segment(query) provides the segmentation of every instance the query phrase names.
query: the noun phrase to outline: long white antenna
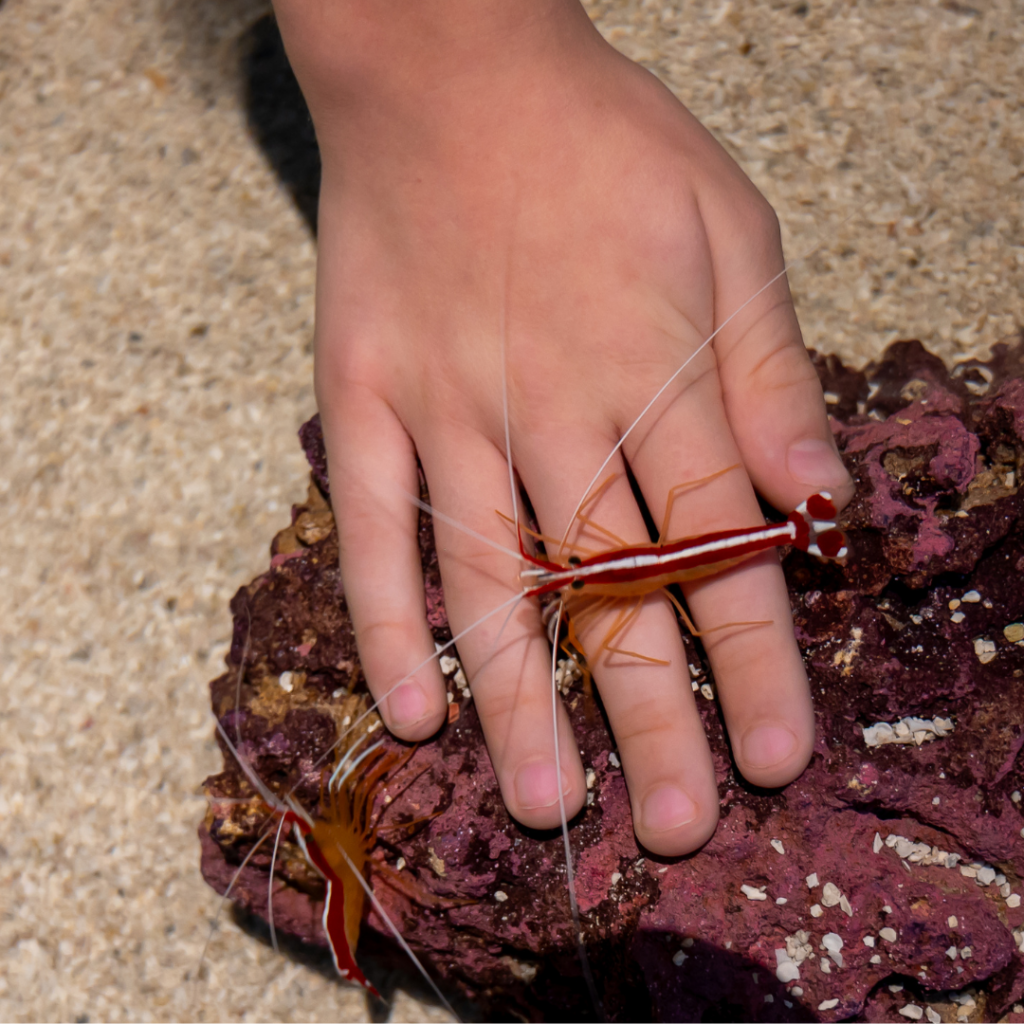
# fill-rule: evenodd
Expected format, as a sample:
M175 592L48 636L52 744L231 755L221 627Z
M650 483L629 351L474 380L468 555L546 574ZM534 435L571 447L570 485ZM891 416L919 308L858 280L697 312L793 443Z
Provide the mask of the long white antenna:
M558 645L556 624L555 638L552 644L551 673L552 715L556 779L561 828L567 873L568 892L576 946L586 984L594 1007L599 1017L603 1019L603 1008L597 990L583 937L575 888L575 879L565 803L561 779L561 766L558 715L558 694L556 677ZM564 601L560 598L554 622L558 623L561 619Z
M348 853L339 844L337 848L348 866L361 885L375 910L388 927L400 947L409 957L442 1005L457 1021L462 1021L396 927L378 900L371 887L351 859Z
M823 241L818 241L784 266L779 272L731 313L699 346L668 379L645 406L632 423L623 433L595 474L585 490L567 524L562 540L563 546L567 540L569 532L590 492L628 437L664 393L687 367L733 319L791 269L805 260L821 247ZM841 227L864 208L859 207L842 220L837 227Z

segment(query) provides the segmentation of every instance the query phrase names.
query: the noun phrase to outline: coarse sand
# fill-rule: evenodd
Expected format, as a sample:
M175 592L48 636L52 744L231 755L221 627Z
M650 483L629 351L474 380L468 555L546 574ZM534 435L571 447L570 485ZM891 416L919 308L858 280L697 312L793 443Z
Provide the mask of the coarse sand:
M12 1020L365 1020L372 1012L361 993L337 984L319 961L281 954L222 912L199 979L192 983L218 902L199 877L196 827L205 809L198 785L221 761L212 738L206 682L220 672L230 633L228 599L267 564L267 544L305 490L306 470L294 431L313 411L311 342L315 248L309 230L247 128L241 58L252 26L268 9L248 0L8 0L0 6L0 788L0 1018ZM824 240L824 247L791 274L808 344L862 362L897 337L918 336L948 360L981 352L1024 322L1024 110L1024 9L1019 2L769 2L591 2L590 10L612 42L664 79L730 150L779 211L790 256ZM391 1020L446 1019L399 991Z

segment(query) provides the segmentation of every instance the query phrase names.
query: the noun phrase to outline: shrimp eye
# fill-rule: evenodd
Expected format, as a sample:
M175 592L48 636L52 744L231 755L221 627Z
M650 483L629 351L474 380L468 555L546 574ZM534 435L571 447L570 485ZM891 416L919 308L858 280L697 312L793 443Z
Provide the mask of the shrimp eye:
M581 590L584 586L585 581L581 578L575 578L571 584L571 588L575 590Z
M581 565L581 559L577 556L570 556L568 559L568 565L574 567Z

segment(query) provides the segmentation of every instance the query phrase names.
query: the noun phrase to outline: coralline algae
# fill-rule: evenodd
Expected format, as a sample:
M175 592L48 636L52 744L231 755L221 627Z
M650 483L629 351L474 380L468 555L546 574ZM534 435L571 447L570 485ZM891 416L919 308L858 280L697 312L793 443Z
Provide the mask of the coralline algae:
M614 1019L707 1020L1023 1020L1024 770L1024 521L1019 476L1024 467L1024 395L1020 346L999 348L990 362L965 364L951 373L916 342L902 342L862 372L846 369L833 357L817 359L838 441L859 488L843 519L855 547L847 567L826 566L795 551L784 558L795 618L816 705L818 744L802 778L781 791L756 791L736 776L715 701L695 694L712 745L723 819L703 850L675 861L652 857L635 844L623 776L600 708L575 682L567 700L593 798L571 829L584 931L607 1016ZM370 873L375 893L412 947L447 988L473 1001L483 1016L574 1019L593 1016L573 945L560 836L518 828L503 807L475 713L452 661L449 723L437 739L419 747L376 804L383 824L375 861L401 871ZM338 573L322 436L315 418L300 432L314 475L309 498L274 542L271 567L232 600L235 630L227 672L211 684L214 711L264 778L289 787L311 808L320 794L318 759L344 727L340 702L362 679ZM260 821L249 804L214 803L201 828L203 876L221 892L254 842ZM288 843L278 859L274 904L276 929L320 945L322 885ZM449 638L429 521L420 519L428 618L439 643ZM242 874L231 897L257 915L265 914L269 852L259 851ZM206 781L211 796L239 797L249 790L230 757L223 773ZM686 640L695 690L711 681L697 649ZM372 913L364 928L387 931ZM409 830L400 825L435 814Z

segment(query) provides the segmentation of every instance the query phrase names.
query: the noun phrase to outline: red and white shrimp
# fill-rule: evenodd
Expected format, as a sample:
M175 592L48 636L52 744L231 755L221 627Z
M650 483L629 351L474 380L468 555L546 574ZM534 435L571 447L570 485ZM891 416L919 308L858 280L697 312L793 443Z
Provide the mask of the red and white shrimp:
M237 870L222 897L226 900L255 852L275 830L269 825L278 822L268 874L267 915L273 946L277 949L273 907L273 887L278 851L284 829L289 828L308 865L322 878L325 888L322 926L339 977L362 987L380 999L380 994L356 963L355 955L365 904L367 898L444 1007L457 1019L456 1014L379 902L364 875L380 829L379 817L372 821L373 801L382 779L400 769L416 751L414 747L402 754L383 751L383 740L365 746L366 732L339 758L330 773L324 773L318 814L314 815L301 806L291 792L279 797L261 778L232 741L219 718L215 724L220 737L262 803L269 823Z

